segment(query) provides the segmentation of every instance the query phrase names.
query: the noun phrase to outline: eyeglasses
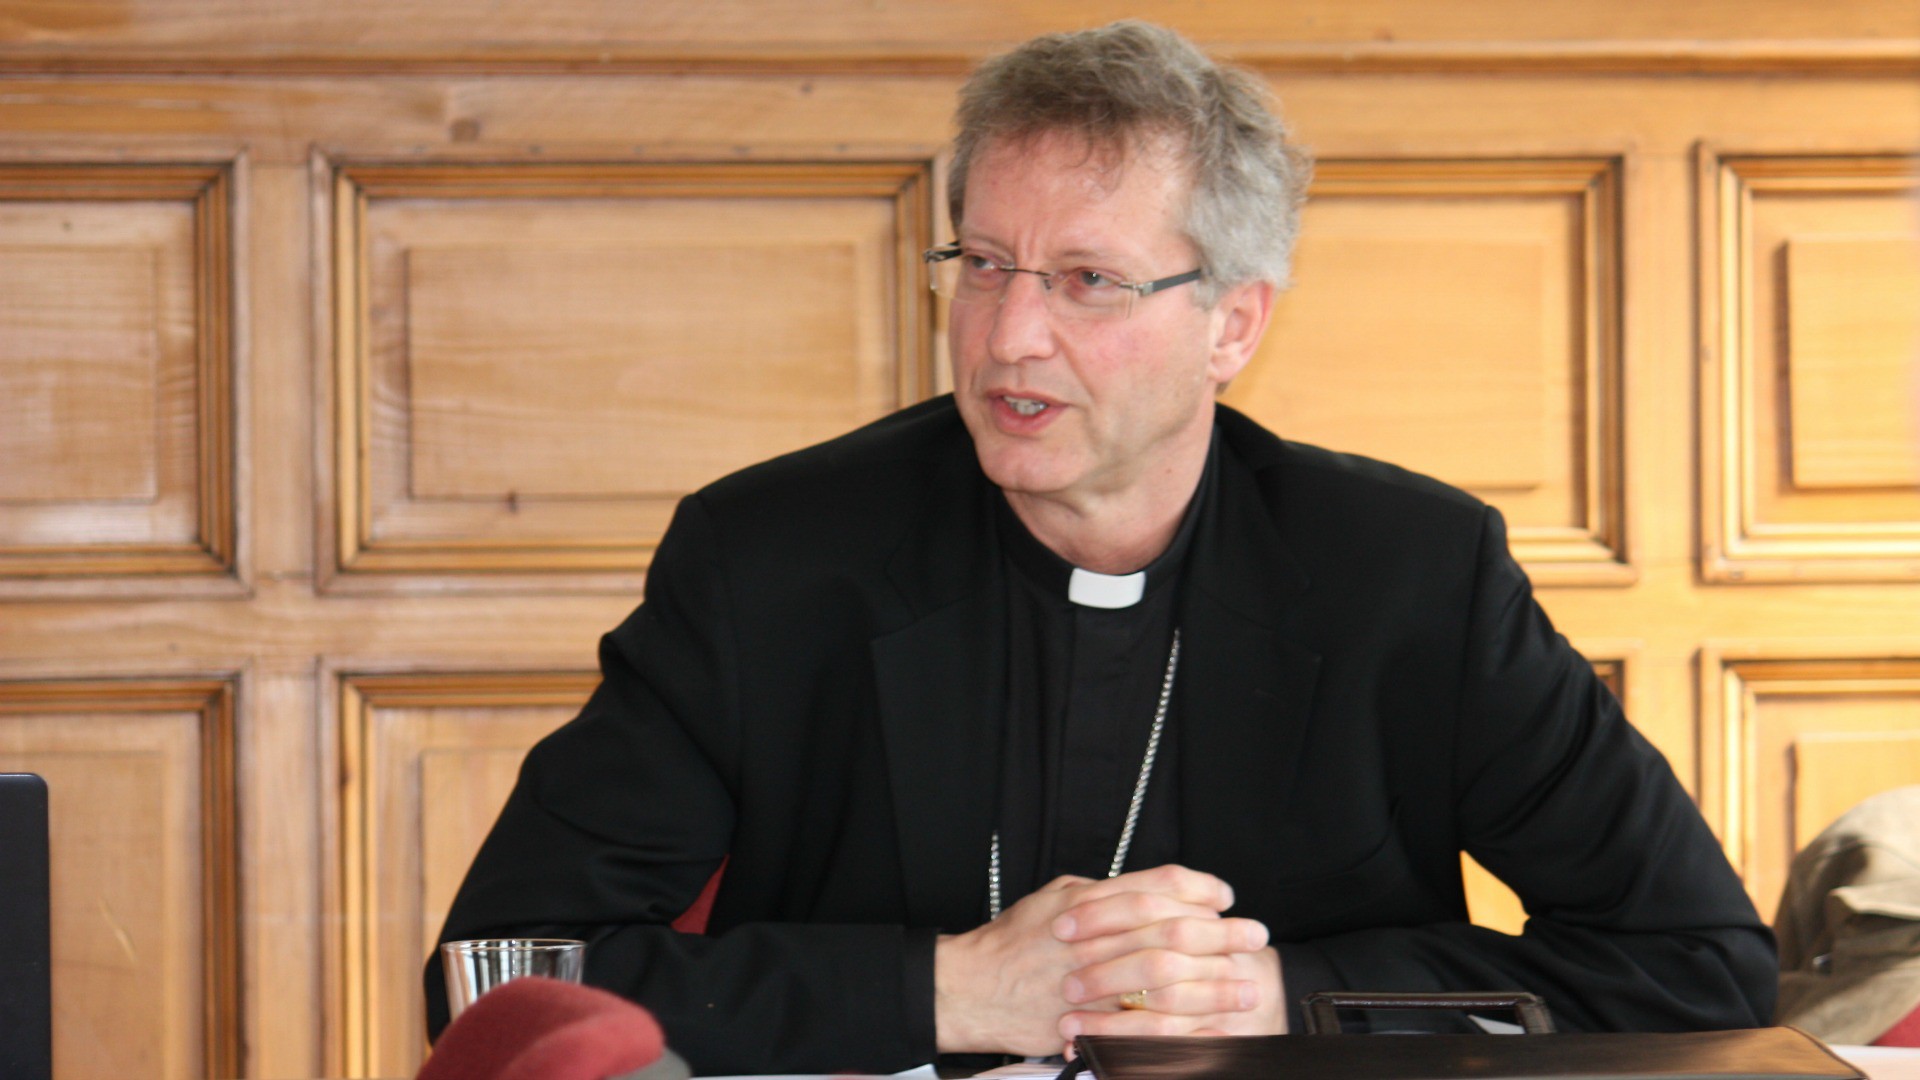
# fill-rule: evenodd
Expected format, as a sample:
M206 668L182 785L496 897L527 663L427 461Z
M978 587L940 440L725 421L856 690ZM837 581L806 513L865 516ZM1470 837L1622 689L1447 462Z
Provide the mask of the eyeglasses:
M1128 318L1137 299L1170 288L1200 280L1206 272L1201 268L1147 282L1129 282L1105 270L1083 267L1051 272L1001 264L986 255L952 244L925 250L922 258L930 267L934 292L959 303L1000 305L1015 273L1033 274L1040 279L1047 308L1061 317L1088 320L1116 320Z

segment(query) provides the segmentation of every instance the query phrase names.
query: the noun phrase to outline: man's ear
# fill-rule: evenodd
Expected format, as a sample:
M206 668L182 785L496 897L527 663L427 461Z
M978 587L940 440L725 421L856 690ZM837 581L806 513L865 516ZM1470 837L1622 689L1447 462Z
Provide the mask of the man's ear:
M1242 284L1229 289L1212 310L1210 324L1212 344L1208 373L1210 381L1221 386L1236 377L1252 359L1272 317L1277 290L1271 282L1257 281Z

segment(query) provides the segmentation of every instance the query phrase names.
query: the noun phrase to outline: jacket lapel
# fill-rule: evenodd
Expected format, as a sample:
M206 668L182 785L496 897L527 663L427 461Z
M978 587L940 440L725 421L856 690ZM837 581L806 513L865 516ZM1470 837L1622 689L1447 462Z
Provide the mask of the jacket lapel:
M1192 867L1218 872L1263 865L1271 837L1279 834L1312 706L1321 657L1295 639L1293 620L1309 581L1279 535L1252 468L1224 445L1217 496L1195 539L1182 606L1182 669L1177 681L1175 723L1180 739L1181 859Z
M1005 597L991 507L992 490L979 475L968 446L966 462L948 470L949 483L932 484L906 540L889 564L888 573L906 606L906 624L871 641L871 651L910 924L960 930L979 924L986 905L986 876L998 773L1005 672Z

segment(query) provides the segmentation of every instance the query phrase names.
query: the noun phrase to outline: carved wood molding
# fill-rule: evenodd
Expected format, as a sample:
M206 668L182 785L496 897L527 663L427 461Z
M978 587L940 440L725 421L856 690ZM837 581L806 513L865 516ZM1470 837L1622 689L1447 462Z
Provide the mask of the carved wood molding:
M1627 550L1622 326L1623 161L1617 157L1584 158L1464 159L1330 159L1317 164L1311 198L1325 202L1350 197L1463 200L1529 198L1566 198L1575 204L1578 306L1571 329L1579 344L1572 375L1576 393L1567 482L1574 510L1567 520L1550 524L1510 523L1510 548L1537 585L1626 586L1638 579Z
M1787 856L1810 838L1824 822L1796 822L1796 802L1805 801L1798 789L1815 780L1830 786L1859 778L1800 775L1808 743L1873 740L1910 743L1920 750L1920 734L1911 729L1911 710L1920 704L1920 647L1913 642L1887 643L1868 650L1829 643L1711 643L1700 652L1700 716L1701 806L1766 916L1777 898ZM1920 751L1911 755L1913 769L1920 769ZM1862 790L1844 800L1850 803L1872 791ZM1920 782L1920 772L1899 782ZM1769 709L1781 715L1769 721ZM1894 761L1895 772L1907 768Z
M1626 676L1628 671L1626 660L1622 658L1593 659L1589 658L1597 676L1619 700L1625 701L1627 692Z
M1909 581L1920 579L1920 494L1900 486L1861 482L1843 493L1795 484L1791 469L1792 404L1780 384L1791 377L1787 339L1788 280L1783 270L1789 244L1777 236L1763 252L1758 232L1768 207L1820 199L1864 198L1884 201L1887 239L1913 234L1909 209L1920 189L1913 151L1865 151L1855 154L1739 154L1702 146L1698 163L1700 223L1700 408L1701 430L1700 574L1709 582L1822 581ZM1755 299L1764 290L1772 304Z
M196 536L186 542L88 542L82 538L0 547L0 588L8 595L76 595L76 588L119 596L134 579L144 579L149 592L241 592L236 573L235 401L233 387L236 161L205 163L0 163L0 202L183 203L190 207L192 222L194 381L194 490L165 493L192 500Z
M381 492L376 459L375 370L370 334L369 213L382 200L438 200L442 205L505 200L554 201L823 199L882 200L891 208L888 309L893 387L889 408L920 400L935 392L932 297L912 283L924 281L919 252L931 244L934 215L931 162L829 163L739 163L349 162L318 156L314 167L323 199L318 216L328 233L318 246L331 254L324 326L331 335L332 370L321 390L331 416L333 446L320 468L322 491L333 521L319 536L324 587L333 592L465 591L562 587L627 591L649 562L658 535L590 528L506 538L458 534L458 524L408 536L401 527L378 528L379 516L406 508ZM659 527L681 491L657 495ZM622 496L596 496L605 505L638 504Z
M239 1075L244 1067L239 934L239 860L236 813L235 719L238 677L0 681L0 717L15 716L130 714L187 712L198 715L198 815L201 850L202 999L199 1010L205 1049L204 1075L211 1080Z
M341 934L329 960L338 1019L328 1051L329 1065L352 1077L388 1076L400 1025L409 1022L403 1004L384 999L379 961L392 950L387 940L399 931L385 928L415 913L385 910L378 860L382 838L391 838L395 824L384 818L378 790L381 779L419 769L419 759L393 760L377 724L377 714L388 709L504 709L534 707L577 709L599 680L594 672L532 672L526 673L421 672L402 674L337 673L339 794L335 858Z
M649 46L624 42L538 45L451 43L441 47L353 45L98 46L87 48L11 44L0 48L6 67L15 73L45 75L161 75L335 76L408 74L669 76L700 75L833 76L963 76L985 58L1014 44L1012 39L994 42L849 44L836 46L700 45ZM1898 76L1920 73L1920 37L1882 39L1554 41L1353 41L1204 43L1224 57L1270 74L1580 74Z

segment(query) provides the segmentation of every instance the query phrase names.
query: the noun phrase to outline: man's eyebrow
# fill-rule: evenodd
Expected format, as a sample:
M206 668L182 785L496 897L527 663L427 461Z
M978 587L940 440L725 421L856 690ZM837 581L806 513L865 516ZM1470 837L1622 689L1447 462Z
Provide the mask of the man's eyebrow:
M1137 261L1137 259L1132 260L1125 254L1111 249L1071 248L1060 253L1060 259L1083 260L1102 263Z
M1137 260L1115 250L1076 246L1061 251L1050 257L1052 261L1087 261L1101 264L1124 263ZM963 229L956 234L956 243L1005 250L1009 250L1006 245L987 237L977 234L970 235Z

